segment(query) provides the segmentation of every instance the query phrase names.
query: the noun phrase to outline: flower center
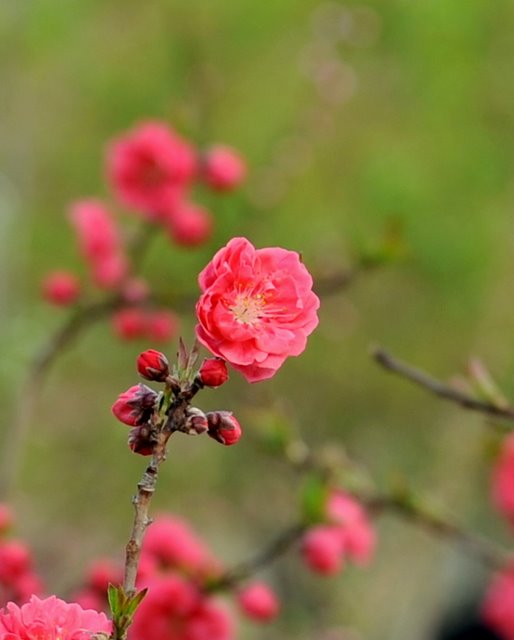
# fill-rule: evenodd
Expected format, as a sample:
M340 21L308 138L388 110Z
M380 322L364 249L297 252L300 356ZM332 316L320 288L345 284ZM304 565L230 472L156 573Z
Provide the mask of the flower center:
M244 324L254 324L260 320L263 314L263 308L266 303L263 295L259 294L252 296L245 294L239 294L235 299L234 304L229 307L237 321Z

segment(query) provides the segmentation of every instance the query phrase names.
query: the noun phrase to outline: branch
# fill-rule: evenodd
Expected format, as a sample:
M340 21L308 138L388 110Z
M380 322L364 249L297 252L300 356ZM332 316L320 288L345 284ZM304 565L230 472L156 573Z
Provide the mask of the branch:
M206 590L210 592L228 590L234 587L277 559L290 549L292 545L296 543L301 538L308 528L305 523L299 522L288 526L275 537L269 543L253 556L248 559L241 562L230 569L208 586Z
M490 569L495 570L503 568L510 557L508 553L486 538L471 532L454 522L411 500L402 496L386 495L382 496L378 495L363 501L372 513L379 515L384 512L388 511L401 516L429 532L456 543L472 556L476 558Z
M432 377L423 371L397 359L380 346L372 350L372 358L385 369L398 375L424 388L433 394L448 401L455 403L468 410L479 412L488 416L514 421L514 406L502 406L483 400L459 390Z

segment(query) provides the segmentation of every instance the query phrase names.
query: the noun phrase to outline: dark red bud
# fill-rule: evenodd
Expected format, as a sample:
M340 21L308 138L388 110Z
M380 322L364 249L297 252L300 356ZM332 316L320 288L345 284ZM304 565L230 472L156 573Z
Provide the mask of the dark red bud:
M231 412L225 411L208 412L206 415L208 422L208 435L223 445L228 446L235 444L238 442L242 434L242 430L240 424Z
M130 426L136 426L146 423L150 418L154 410L155 402L158 396L157 393L145 385L141 383L130 388L120 395L112 407L112 411L118 420Z
M190 435L199 435L206 432L208 429L208 421L206 416L200 409L193 407L189 407L187 411L187 417L184 432Z
M152 455L154 447L155 441L152 435L150 427L147 425L142 425L131 429L129 433L128 444L130 449L135 453L145 456Z
M219 387L227 381L229 376L226 364L224 360L220 358L208 358L203 361L198 374L200 382L205 386L212 387Z
M165 354L153 349L148 349L140 354L137 359L137 370L142 377L148 380L162 382L165 380L169 373L169 364Z

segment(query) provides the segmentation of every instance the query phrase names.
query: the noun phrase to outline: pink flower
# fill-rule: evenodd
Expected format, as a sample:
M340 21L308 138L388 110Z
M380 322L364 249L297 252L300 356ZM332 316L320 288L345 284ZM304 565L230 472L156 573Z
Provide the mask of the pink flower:
M210 599L201 594L193 584L176 575L169 575L150 582L148 592L136 613L133 624L129 632L129 639L137 640L232 640L234 633L232 620L226 611Z
M167 516L159 516L148 529L143 543L143 556L150 556L157 560L161 567L169 569L177 569L189 574L196 575L208 573L218 564L203 543L186 523L178 518Z
M327 504L327 514L330 520L337 524L346 555L357 564L365 565L369 562L373 554L376 543L376 535L365 510L359 502L344 492L335 490L330 494Z
M318 324L317 310L319 306L319 300L312 290L312 279L297 253L280 248L255 249L246 238L234 238L215 255L213 259L199 275L199 282L202 294L196 306L198 322L196 333L199 341L215 355L224 359L243 374L248 381L255 382L272 377L289 356L297 356L305 350L307 337Z
M73 204L70 209L70 219L76 232L81 253L88 260L94 260L107 258L118 252L121 242L118 230L111 214L102 202L95 200L82 200Z
M149 219L159 219L161 212L177 205L183 197L185 188L192 179L196 171L196 160L194 151L188 143L180 137L164 122L143 122L131 131L117 139L110 145L107 155L107 176L119 200L128 206L141 210Z
M510 434L504 441L500 454L493 471L492 480L492 500L496 507L509 521L514 527L514 434Z
M123 340L132 340L140 338L146 335L147 323L146 313L141 309L137 307L126 307L114 313L111 319L111 323L114 334L119 338Z
M310 529L305 535L302 542L302 555L305 562L312 571L325 575L332 575L337 573L342 569L344 562L344 549L339 531L336 527L324 525L320 525Z
M514 640L514 566L511 565L499 573L495 575L488 589L482 605L482 617L487 624L501 636L505 640Z
M75 203L70 209L70 218L75 230L78 240L80 251L90 267L92 279L100 288L111 289L120 285L128 270L128 262L124 252L120 234L112 215L102 202L94 200L84 200Z
M239 185L244 179L246 175L246 165L241 155L235 150L230 147L221 145L217 145L210 148L205 156L203 170L203 177L206 183L213 189L219 191L230 191Z
M109 634L111 630L111 623L104 614L91 610L84 610L77 603L70 604L53 596L41 601L37 596L32 596L29 602L20 607L10 602L0 614L0 640L66 640L91 640L92 634L97 633Z
M44 299L52 304L59 306L67 306L73 304L78 299L80 292L80 284L78 279L73 273L66 271L55 271L46 275L42 287L42 291Z
M158 342L167 342L175 336L179 328L179 317L172 311L163 309L163 310L148 312L146 316L146 334L149 339Z
M258 622L268 622L274 619L278 615L280 607L278 600L275 594L268 585L262 582L255 582L248 585L239 592L237 597L240 608L247 617Z
M32 560L30 550L26 544L17 540L10 540L0 545L0 582L7 584L14 583L19 577L28 572L32 566Z
M171 215L167 216L166 224L171 240L177 244L184 247L194 247L202 245L209 240L212 234L213 222L210 212L200 206L187 203L177 208Z

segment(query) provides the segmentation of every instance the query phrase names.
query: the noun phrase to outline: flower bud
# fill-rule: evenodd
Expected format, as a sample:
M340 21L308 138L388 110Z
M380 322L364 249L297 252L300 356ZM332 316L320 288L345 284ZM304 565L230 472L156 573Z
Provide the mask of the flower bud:
M47 302L59 306L67 306L75 303L80 295L80 283L78 279L73 273L65 271L56 271L48 274L43 281L42 290L43 296Z
M344 546L340 532L337 527L324 525L319 525L310 529L303 538L302 547L302 555L305 562L310 569L317 573L325 575L333 575L337 573L342 569L344 561Z
M169 364L165 354L153 349L148 349L140 354L137 359L137 370L142 377L148 380L162 382L165 380L169 373Z
M128 447L135 453L145 456L152 455L155 443L151 430L149 425L143 425L141 426L136 426L130 430L128 440Z
M238 603L243 613L249 618L258 622L268 622L275 618L278 614L280 606L276 596L269 586L262 582L255 582L240 590L237 596Z
M239 185L245 177L246 173L246 164L242 156L235 150L227 146L217 145L209 149L205 156L203 171L203 177L206 183L213 189L219 191L230 191Z
M190 435L199 435L206 432L209 428L209 424L206 416L200 409L193 407L189 407L187 410L187 416L185 425L184 432Z
M231 412L225 411L208 412L206 415L208 422L208 435L222 444L226 446L229 446L237 443L242 434L241 426Z
M228 380L228 372L226 364L224 360L216 357L217 358L206 358L203 362L198 373L198 377L202 385L215 388L220 386Z
M142 425L149 420L154 410L155 402L157 398L157 393L142 383L131 387L120 395L112 407L112 411L116 418L125 424L132 426Z

